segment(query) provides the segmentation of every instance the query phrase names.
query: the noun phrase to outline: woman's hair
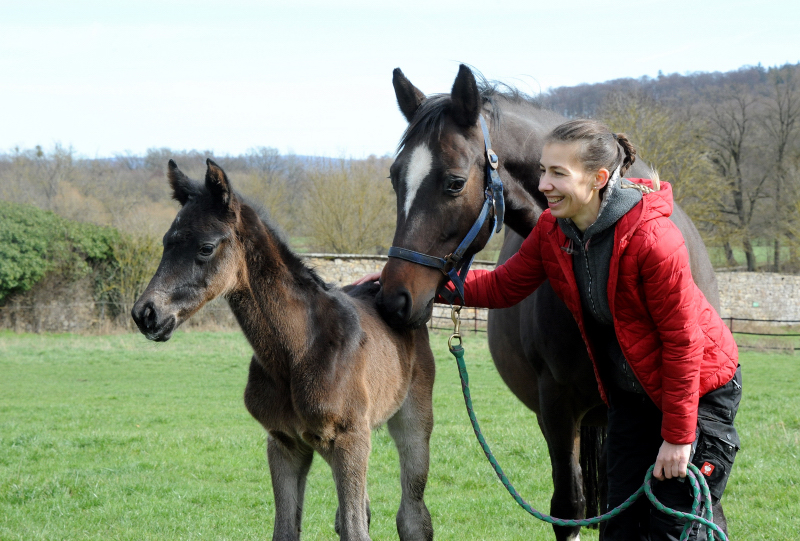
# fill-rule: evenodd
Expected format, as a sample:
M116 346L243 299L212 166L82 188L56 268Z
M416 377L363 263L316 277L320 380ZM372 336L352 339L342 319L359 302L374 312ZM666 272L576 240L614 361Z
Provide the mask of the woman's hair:
M604 167L612 174L619 166L621 174L625 173L635 161L636 151L624 133L614 134L609 127L599 121L587 119L576 119L565 122L553 129L545 138L545 143L565 143L580 142L580 149L577 157L586 171L597 171Z

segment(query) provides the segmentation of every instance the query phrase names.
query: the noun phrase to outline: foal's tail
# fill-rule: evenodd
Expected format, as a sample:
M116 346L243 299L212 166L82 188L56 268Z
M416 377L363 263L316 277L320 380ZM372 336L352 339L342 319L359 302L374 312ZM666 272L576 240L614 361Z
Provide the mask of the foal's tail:
M582 426L580 436L580 464L582 472L584 492L586 503L586 518L598 516L604 512L606 489L607 491L606 469L602 454L602 449L606 434L605 426Z

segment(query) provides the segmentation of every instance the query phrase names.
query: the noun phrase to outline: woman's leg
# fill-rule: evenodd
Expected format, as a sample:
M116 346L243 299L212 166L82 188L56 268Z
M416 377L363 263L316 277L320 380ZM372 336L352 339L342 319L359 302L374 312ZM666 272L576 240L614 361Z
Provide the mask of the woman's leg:
M649 398L645 395L612 390L609 395L610 406L608 416L608 433L606 441L606 449L608 480L608 511L622 503L642 485L646 472L655 461L661 442L661 413ZM607 523L604 534L605 541L618 541L649 540L650 503L642 495L634 505Z

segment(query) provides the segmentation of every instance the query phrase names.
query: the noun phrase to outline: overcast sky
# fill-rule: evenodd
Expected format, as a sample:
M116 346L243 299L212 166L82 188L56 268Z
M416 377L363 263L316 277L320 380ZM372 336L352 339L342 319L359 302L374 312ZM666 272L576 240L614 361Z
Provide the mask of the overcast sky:
M0 151L61 143L88 157L104 157L128 151L139 155L151 147L210 150L216 155L237 154L257 146L272 146L283 152L340 157L392 154L406 123L397 108L391 82L392 69L399 66L416 86L427 93L448 92L461 62L471 64L489 78L502 80L534 95L551 87L598 82L616 78L700 71L725 71L760 63L767 67L800 61L800 1L679 0L514 2L322 1L259 2L246 0L70 1L0 0Z

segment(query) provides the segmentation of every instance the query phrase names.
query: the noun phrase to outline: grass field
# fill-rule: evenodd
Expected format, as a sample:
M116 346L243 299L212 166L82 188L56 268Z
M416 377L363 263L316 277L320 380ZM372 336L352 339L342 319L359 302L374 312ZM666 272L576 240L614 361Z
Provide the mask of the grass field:
M247 374L249 347L239 333L178 332L168 344L152 344L139 335L84 337L69 335L19 335L0 331L0 540L75 539L121 540L180 539L263 539L271 537L273 504L265 453L265 433L246 411L241 398ZM733 539L795 539L800 527L800 359L791 355L743 352L744 398L737 421L743 443L725 499ZM465 413L455 366L446 350L446 335L432 336L438 362L432 465L426 500L432 515L437 539L478 540L552 539L551 527L540 523L516 507L495 477L474 439ZM483 335L465 338L472 391L479 420L504 469L526 499L536 507L547 510L551 488L548 454L534 417L507 390L494 372ZM399 501L397 454L386 431L381 429L374 436L369 478L373 515L371 533L374 539L397 539L393 518ZM332 539L336 502L329 467L317 457L311 472L304 517L304 540ZM582 539L596 539L596 532L584 531Z

